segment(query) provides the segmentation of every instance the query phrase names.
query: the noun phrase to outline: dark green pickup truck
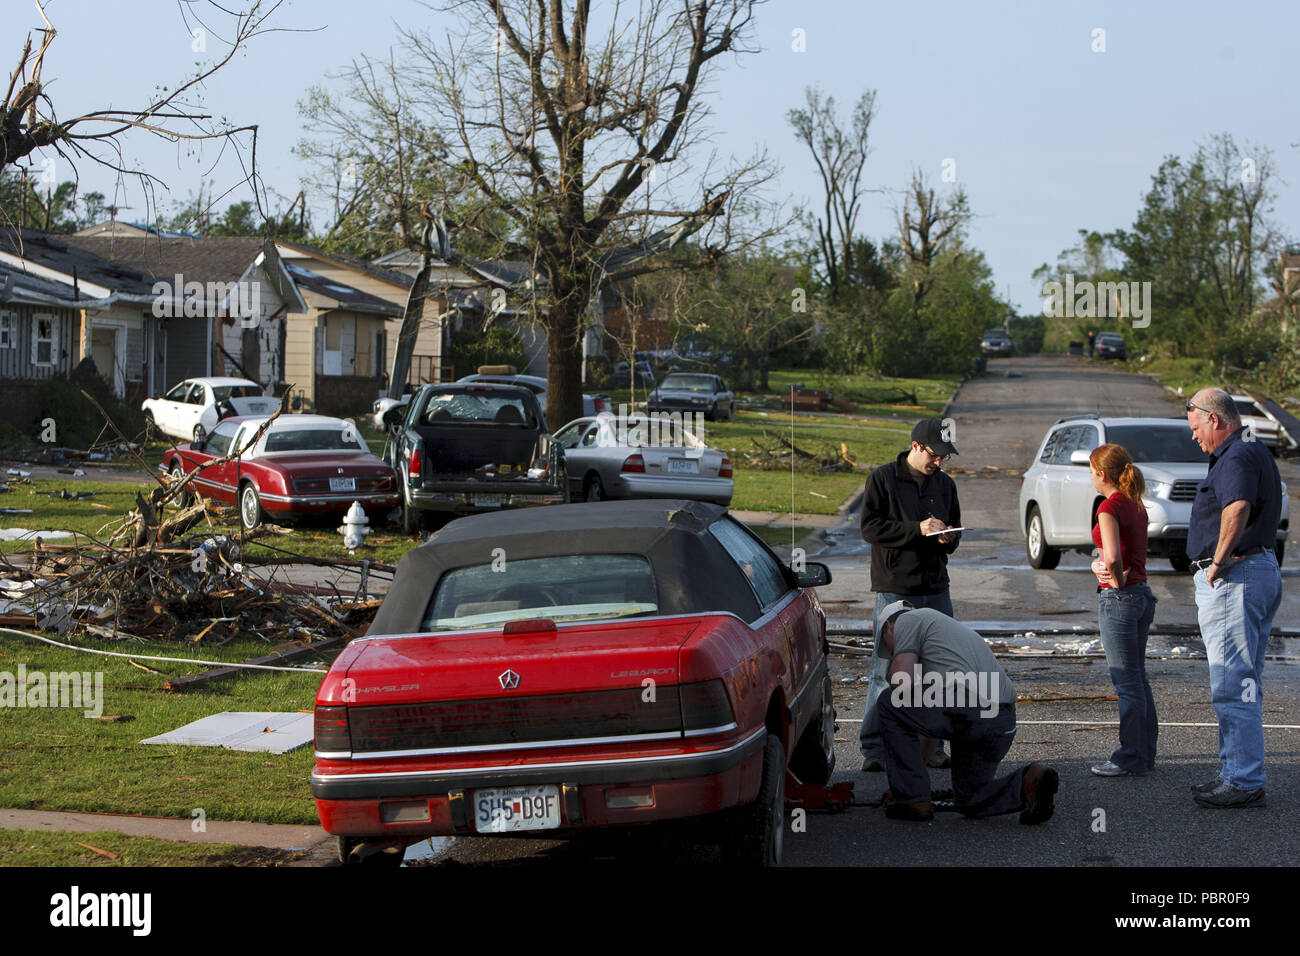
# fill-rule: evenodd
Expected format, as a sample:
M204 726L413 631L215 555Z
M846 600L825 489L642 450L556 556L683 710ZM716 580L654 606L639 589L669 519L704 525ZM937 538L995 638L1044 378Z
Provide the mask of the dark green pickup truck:
M394 407L384 417L394 434L386 457L397 473L402 492L404 530L411 534L438 527L457 516L513 508L568 502L563 453L547 431L542 411L530 389L496 384L460 383L424 385L408 405Z

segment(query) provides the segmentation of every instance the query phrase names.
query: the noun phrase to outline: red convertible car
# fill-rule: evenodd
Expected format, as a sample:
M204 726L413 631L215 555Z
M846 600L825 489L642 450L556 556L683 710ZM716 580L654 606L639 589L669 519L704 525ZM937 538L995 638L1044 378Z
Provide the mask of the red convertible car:
M407 844L432 835L525 835L707 816L729 861L771 865L781 860L786 766L802 781L825 783L834 768L834 713L826 659L825 616L812 588L830 582L829 570L815 563L797 575L720 506L698 502L636 500L554 506L458 519L404 557L372 627L338 656L318 691L315 712L315 768L310 780L323 828L339 837L340 859L345 862L399 862Z
M192 483L197 492L219 502L237 505L244 528L255 529L265 515L278 520L307 515L342 514L357 500L375 523L400 504L393 468L371 453L352 423L335 418L315 415L288 415L275 420L259 439L252 441L268 416L227 418L201 440L169 449L159 468L177 477L239 451L232 459L203 468Z

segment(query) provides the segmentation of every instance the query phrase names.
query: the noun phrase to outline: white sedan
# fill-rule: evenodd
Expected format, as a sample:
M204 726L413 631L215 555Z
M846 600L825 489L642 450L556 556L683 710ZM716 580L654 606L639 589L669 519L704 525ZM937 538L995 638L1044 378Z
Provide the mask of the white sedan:
M162 396L147 399L142 403L147 425L168 436L183 441L200 440L212 430L220 419L232 415L263 415L273 413L280 401L272 396L264 396L262 386L247 379L226 377L189 378L175 386Z

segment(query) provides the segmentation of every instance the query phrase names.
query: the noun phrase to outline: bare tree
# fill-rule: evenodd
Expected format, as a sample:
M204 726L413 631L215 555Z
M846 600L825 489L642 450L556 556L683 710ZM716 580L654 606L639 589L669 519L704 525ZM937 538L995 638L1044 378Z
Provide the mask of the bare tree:
M34 31L41 39L34 47L32 33L28 34L0 105L0 169L16 165L39 151L52 148L76 173L78 162L87 161L107 168L120 176L135 176L150 198L159 179L147 171L128 167L120 138L133 131L144 131L175 142L218 141L223 149L233 148L243 175L238 184L251 183L261 211L256 162L257 125L238 126L203 111L199 98L203 85L231 61L255 37L274 31L266 22L284 0L276 0L267 8L258 0L245 10L232 10L213 0L202 6L195 0L185 0L181 5L182 17L195 43L206 43L208 36L225 37L226 51L177 86L164 87L141 105L123 109L92 109L64 118L56 108L46 76L46 54L58 35L40 0L34 4L45 26ZM218 15L219 21L208 22L203 16Z
M823 211L815 220L818 250L832 303L838 302L855 275L854 236L863 193L862 174L869 151L869 131L875 112L875 91L865 91L853 108L846 128L837 115L834 98L825 95L815 86L805 89L806 107L789 111L787 118L797 137L811 151L823 188Z
M948 196L936 196L935 190L926 183L924 175L915 169L906 190L903 205L896 213L900 248L912 268L913 310L919 312L922 300L933 284L933 266L948 240L959 238L962 230L972 217L965 191L959 187Z
M632 13L612 4L593 14L590 0L466 0L447 6L462 22L458 33L404 29L401 68L392 78L421 122L445 142L447 171L465 184L467 205L492 213L448 228L472 229L503 254L530 262L532 275L513 291L527 300L547 332L548 421L564 422L581 414L581 349L591 302L600 285L665 267L649 254L678 245L696 229L700 259L715 260L754 230L740 220L750 195L772 174L761 158L724 166L703 149L708 103L702 89L720 56L745 52L756 0L642 0ZM700 160L685 172L687 156Z

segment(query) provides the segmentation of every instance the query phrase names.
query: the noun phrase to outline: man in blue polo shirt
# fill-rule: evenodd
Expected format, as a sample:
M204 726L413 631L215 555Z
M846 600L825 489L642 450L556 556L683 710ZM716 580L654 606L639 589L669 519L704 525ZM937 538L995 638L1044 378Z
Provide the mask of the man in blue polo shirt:
M1186 405L1188 423L1199 446L1210 455L1208 476L1199 486L1190 517L1187 554L1196 568L1195 581L1199 626L1207 649L1213 705L1218 719L1221 767L1218 778L1193 787L1197 804L1210 808L1241 808L1265 806L1264 746L1262 720L1262 670L1269 633L1281 600L1281 576L1274 551L1281 507L1280 475L1271 455L1262 443L1246 439L1232 396L1219 389L1202 389Z

